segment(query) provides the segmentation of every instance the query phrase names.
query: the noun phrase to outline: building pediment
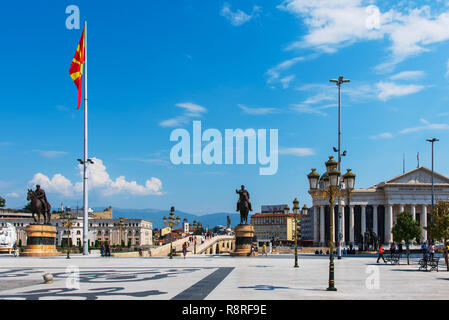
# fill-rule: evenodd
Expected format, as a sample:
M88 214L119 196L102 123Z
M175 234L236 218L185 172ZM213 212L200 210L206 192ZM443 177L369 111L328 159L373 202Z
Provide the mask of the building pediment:
M382 186L385 187L389 185L398 184L411 185L426 184L430 184L432 181L432 171L424 167L420 167L413 170L379 184L378 186ZM434 184L449 184L449 178L442 175L434 171Z

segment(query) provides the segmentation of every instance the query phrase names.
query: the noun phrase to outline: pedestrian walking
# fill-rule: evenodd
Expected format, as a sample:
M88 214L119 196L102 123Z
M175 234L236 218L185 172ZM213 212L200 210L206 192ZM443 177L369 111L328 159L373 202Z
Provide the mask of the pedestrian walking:
M379 260L382 258L385 264L386 262L386 261L383 254L384 252L383 246L381 245L380 244L378 251L378 256L377 263L379 263Z
M142 256L143 255L143 251L142 246L140 241L138 247L139 252L139 256Z
M264 243L262 249L262 255L263 255L267 256L267 252L266 243Z
M105 248L105 256L109 257L110 255L110 248L108 243L106 243Z
M102 258L105 254L105 247L103 243L100 248L100 251Z
M403 248L402 243L399 243L398 246L398 252L401 256L403 252Z
M13 246L14 253L14 257L16 257L20 254L18 254L18 249L17 242L15 242Z
M421 246L423 257L424 258L426 256L427 250L426 242L423 242L422 246Z
M184 259L186 258L187 250L187 244L185 241L182 247L182 248Z
M430 259L433 260L435 251L435 247L433 243L431 243L429 247L429 251Z

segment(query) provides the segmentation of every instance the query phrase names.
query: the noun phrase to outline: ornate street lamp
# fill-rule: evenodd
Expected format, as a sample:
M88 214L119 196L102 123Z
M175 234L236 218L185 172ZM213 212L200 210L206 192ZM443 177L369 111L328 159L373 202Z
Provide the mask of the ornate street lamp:
M338 162L333 159L333 156L330 156L328 161L325 162L326 169L326 173L322 176L321 181L323 182L324 188L318 190L315 180L317 175L313 169L311 173L306 176L309 178L310 192L313 197L329 198L330 212L330 239L329 243L330 251L329 276L329 285L327 289L329 291L336 291L334 277L334 256L333 252L334 248L334 216L335 198L345 196L349 198L350 194L354 187L355 179L355 175L349 168L347 173L343 176L345 188L340 190L340 182L341 172L337 170Z
M314 190L318 188L318 181L320 177L320 174L317 173L315 168L310 169L313 170L307 176L309 180L309 188L312 190Z
M193 227L194 243L194 254L196 254L196 237L195 233L197 229L198 225L196 220L194 220L193 223Z
M299 204L299 202L296 197L293 201L293 214L295 230L295 263L294 267L296 268L300 267L298 265L298 232L299 214L300 209Z
M66 233L67 231L67 254L66 259L70 259L71 241L70 243L71 235L71 228L73 224L72 221L73 220L77 218L69 213L71 212L66 212L66 213L62 215L62 216L65 221L63 225L63 226L67 228Z
M171 208L168 219L164 216L163 219L164 225L169 226L171 230L170 231L170 259L174 258L173 257L172 253L173 253L172 243L173 241L173 233L172 231L173 227L179 225L179 224L181 220L179 216L178 215L175 219L174 214L175 209L176 208L172 207Z

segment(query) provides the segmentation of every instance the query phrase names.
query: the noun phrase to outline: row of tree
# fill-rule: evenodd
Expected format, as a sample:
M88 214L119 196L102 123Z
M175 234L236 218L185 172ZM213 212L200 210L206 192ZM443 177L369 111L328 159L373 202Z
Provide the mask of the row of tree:
M439 201L430 212L430 220L427 226L423 228L428 232L428 238L434 243L437 241L443 241L445 245L449 237L449 201ZM391 230L395 241L400 242L404 241L406 245L407 255L407 262L409 265L409 259L410 251L409 246L412 241L421 237L421 229L418 221L414 220L412 214L407 211L402 211L397 217L397 221ZM448 270L449 270L449 265L447 259L445 259Z

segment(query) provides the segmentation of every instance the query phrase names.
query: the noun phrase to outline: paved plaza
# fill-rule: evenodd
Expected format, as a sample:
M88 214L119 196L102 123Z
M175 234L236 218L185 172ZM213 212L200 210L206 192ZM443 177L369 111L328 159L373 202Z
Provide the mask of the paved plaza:
M70 299L126 299L239 300L279 300L328 299L449 299L449 273L441 262L439 272L418 271L418 256L413 257L409 266L404 258L400 265L376 264L376 257L345 257L341 260L335 260L335 282L338 292L327 292L329 256L299 255L299 268L293 268L294 260L292 255L273 255L248 258L213 255L190 256L185 260L181 257L176 257L172 260L165 258L110 258L74 256L70 260L64 257L42 258L16 257L2 255L0 259L0 299L38 299L47 300ZM44 284L42 275L47 272L53 273L54 281L50 284Z

